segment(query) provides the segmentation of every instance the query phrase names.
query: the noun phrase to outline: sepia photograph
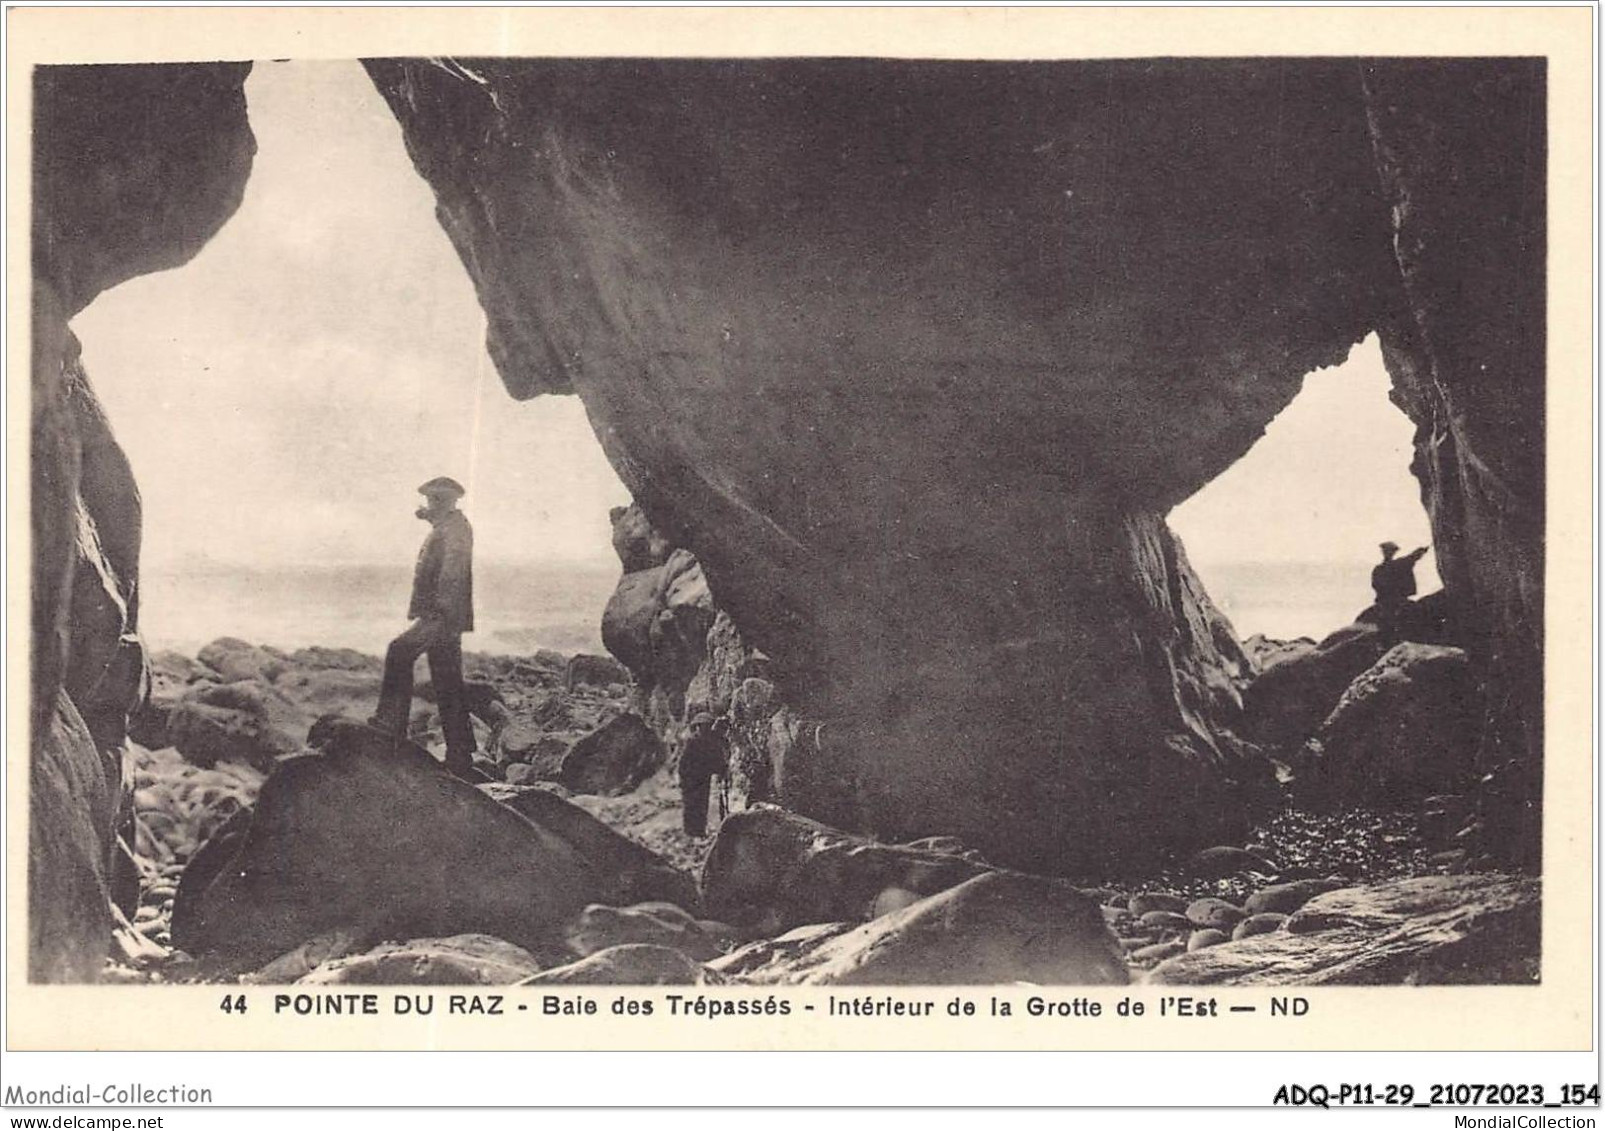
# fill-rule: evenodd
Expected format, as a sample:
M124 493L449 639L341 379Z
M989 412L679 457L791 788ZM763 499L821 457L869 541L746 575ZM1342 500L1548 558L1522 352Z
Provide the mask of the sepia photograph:
M1157 994L1391 986L1390 1009L1427 987L1543 987L1556 942L1586 949L1593 880L1588 835L1561 846L1586 907L1575 938L1544 936L1557 839L1546 835L1546 581L1550 528L1551 60L1531 52L975 58L871 54L356 54L37 64L28 71L26 231L29 358L26 557L13 540L11 668L26 667L26 802L26 861L8 858L30 985L210 988L321 1015L367 987L689 987L723 1002L817 986L820 1015L900 1015L875 987L1152 987Z

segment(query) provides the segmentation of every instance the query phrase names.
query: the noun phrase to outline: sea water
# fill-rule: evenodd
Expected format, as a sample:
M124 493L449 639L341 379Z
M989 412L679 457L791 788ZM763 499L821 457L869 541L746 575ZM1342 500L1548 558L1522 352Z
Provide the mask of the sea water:
M1372 603L1369 562L1236 562L1194 563L1194 568L1214 602L1232 623L1241 640L1259 633L1273 639L1292 639L1303 636L1317 640L1347 624ZM1438 587L1436 576L1424 562L1416 571L1422 594Z
M381 655L388 641L405 627L412 575L410 566L334 565L310 567L260 568L214 563L147 565L142 569L140 627L149 647L193 654L203 645L223 635L287 649L316 645L349 648ZM516 566L476 563L474 578L476 631L464 637L465 650L524 655L543 647L568 653L601 651L600 626L602 612L620 577L618 567L537 563Z
M150 647L190 653L222 635L289 649L313 645L348 647L377 655L404 626L412 574L409 567L358 565L269 568L200 563L146 567L142 573L141 628ZM600 615L620 578L617 567L555 563L505 565L480 563L475 567L476 631L463 639L468 650L502 654L528 654L541 647L569 653L601 651ZM1259 632L1274 638L1319 637L1347 624L1372 601L1366 563L1298 562L1234 562L1199 566L1205 587L1242 638ZM1424 593L1433 578L1421 577Z

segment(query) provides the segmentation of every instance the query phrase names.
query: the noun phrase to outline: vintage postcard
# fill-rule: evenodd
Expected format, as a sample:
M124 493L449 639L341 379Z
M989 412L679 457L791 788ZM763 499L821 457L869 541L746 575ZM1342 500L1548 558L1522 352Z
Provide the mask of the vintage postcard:
M13 1049L1581 1049L1594 1026L1590 415L1592 10L1572 9L25 9L9 15L10 436L7 1027ZM1492 1103L1561 1102L1529 1080Z

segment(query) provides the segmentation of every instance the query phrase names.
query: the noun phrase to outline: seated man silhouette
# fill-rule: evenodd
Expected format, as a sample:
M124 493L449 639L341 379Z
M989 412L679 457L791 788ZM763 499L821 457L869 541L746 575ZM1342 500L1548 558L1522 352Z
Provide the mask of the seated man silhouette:
M462 672L461 635L473 629L472 568L473 531L466 517L456 506L466 490L452 478L438 477L417 488L427 502L415 514L432 525L418 556L408 615L413 623L391 642L387 650L379 706L369 724L392 735L406 736L411 710L414 662L426 653L446 742L446 766L461 777L471 773L476 743L469 715Z
M1373 569L1371 578L1374 592L1378 626L1385 636L1395 639L1399 638L1401 622L1412 598L1417 591L1414 568L1418 560L1428 552L1429 547L1423 546L1403 556L1398 556L1399 547L1395 542L1387 541L1380 544L1383 560Z

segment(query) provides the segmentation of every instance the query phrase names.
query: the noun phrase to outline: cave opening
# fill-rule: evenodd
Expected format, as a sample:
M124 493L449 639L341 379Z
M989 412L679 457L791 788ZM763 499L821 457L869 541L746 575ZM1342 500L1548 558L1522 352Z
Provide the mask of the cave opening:
M1168 522L1185 544L1190 561L1217 606L1227 615L1242 640L1258 635L1274 640L1320 639L1353 621L1374 600L1369 579L1382 542L1398 543L1404 554L1432 542L1419 484L1410 470L1414 426L1389 396L1391 383L1375 333L1355 346L1343 363L1308 374L1300 391L1243 457L1169 513ZM1436 565L1430 551L1414 567L1419 595L1441 588Z
M462 507L474 523L477 631L463 641L470 652L600 652L599 616L618 578L608 510L631 499L606 459L576 396L546 396L516 403L506 394L485 349L485 319L465 270L434 214L434 196L409 161L398 124L357 61L256 63L244 89L258 151L240 209L194 259L178 269L135 277L98 297L74 321L85 363L142 490L144 512L140 629L152 649L189 653L223 635L287 649L320 645L377 653L404 624L414 559L426 527L413 517L418 483L447 474L469 488Z

